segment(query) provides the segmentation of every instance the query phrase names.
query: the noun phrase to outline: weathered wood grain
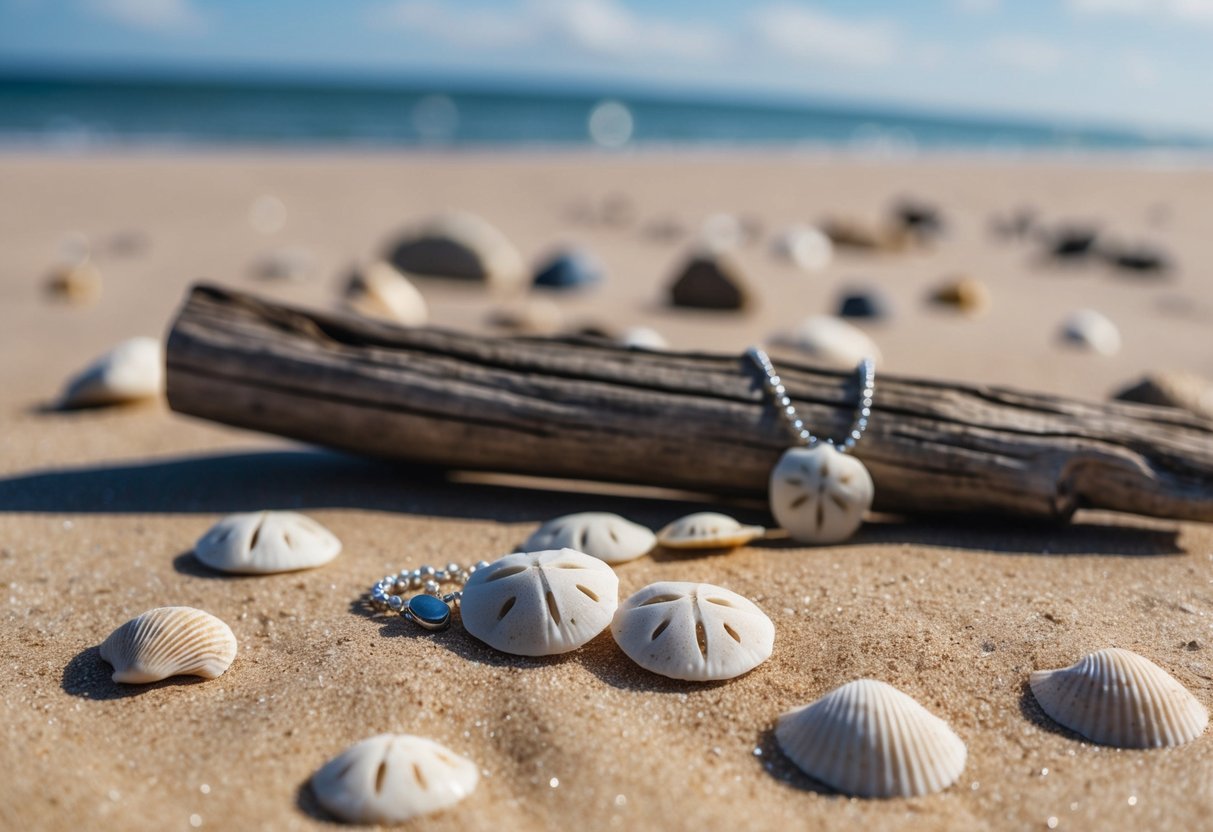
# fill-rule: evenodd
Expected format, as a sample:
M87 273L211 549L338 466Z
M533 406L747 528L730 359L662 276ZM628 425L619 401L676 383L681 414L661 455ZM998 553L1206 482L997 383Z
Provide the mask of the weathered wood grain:
M402 329L364 319L289 308L234 291L200 285L189 294L168 339L168 399L174 411L363 454L449 467L676 487L716 493L765 494L769 471L788 443L783 425L762 393L759 373L743 356L635 351L582 340L494 339L430 328ZM1213 422L1172 410L1124 403L1086 403L1047 395L879 375L869 431L857 451L876 481L877 509L894 512L988 511L1067 519L1077 507L1095 507L1155 516L1213 521ZM784 361L776 365L796 405L818 434L841 435L851 418L856 392L851 376Z

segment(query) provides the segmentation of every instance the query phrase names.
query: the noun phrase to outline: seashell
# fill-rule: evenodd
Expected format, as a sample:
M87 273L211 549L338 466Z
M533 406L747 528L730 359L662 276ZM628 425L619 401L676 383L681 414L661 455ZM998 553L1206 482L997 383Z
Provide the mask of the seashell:
M435 216L404 236L393 246L388 258L395 267L406 273L428 276L482 281L496 288L511 289L520 288L527 277L527 271L519 252L500 231L479 217L465 212L452 212Z
M228 515L210 528L196 543L193 554L204 564L219 571L241 574L268 574L314 568L329 562L339 554L342 544L331 532L312 519L298 513L283 511L263 511Z
M236 657L237 641L229 626L213 615L193 607L178 606L153 609L127 622L114 631L100 647L100 657L114 667L112 678L115 682L137 684L149 683L179 675L193 675L208 679L216 678L226 671Z
M164 388L164 360L160 342L151 337L135 337L119 344L69 381L60 398L59 407L66 409L129 403L160 396Z
M872 358L875 363L880 364L882 359L879 349L871 338L860 329L838 318L827 316L811 316L793 328L775 333L768 341L773 346L796 351L820 364L836 369L852 370L863 358Z
M1173 677L1153 662L1128 650L1110 647L1087 655L1068 668L1032 672L1029 685L1040 707L1053 720L1097 743L1128 748L1145 748L1181 745L1200 736L1208 725L1208 714L1204 706Z
M816 228L804 225L793 225L777 235L772 244L772 252L802 270L811 272L823 270L830 264L833 256L833 243L829 237Z
M1112 356L1120 351L1122 341L1120 333L1114 323L1100 312L1090 309L1082 309L1073 313L1063 324L1060 336L1065 343L1106 356Z
M312 791L319 803L330 813L346 822L366 824L400 823L451 807L472 793L478 783L479 775L476 765L466 758L429 739L411 735L384 733L355 743L315 772L310 781Z
M733 518L723 514L712 512L699 512L682 517L667 525L657 533L657 543L664 548L684 550L707 549L730 549L742 546L765 535L764 527L743 525Z
M781 749L804 773L846 794L867 797L919 796L939 791L954 783L965 768L966 746L944 721L930 713L911 697L884 682L862 678L843 685L809 705L781 715L774 733Z
M641 349L655 351L669 350L669 343L661 334L652 328L641 326L634 326L623 331L618 340L621 345L632 349Z
M828 443L820 442L811 447L794 447L785 452L771 472L769 487L770 508L777 522L797 541L809 543L836 543L847 539L858 529L874 498L874 484L864 464L849 454L841 453Z
M615 514L604 512L582 512L563 516L547 522L528 538L522 547L527 552L567 548L585 553L611 564L632 560L650 552L656 544L656 537L649 529Z
M717 586L690 582L658 582L644 588L629 598L621 605L612 622L612 633L620 648L641 667L667 677L690 681L714 681L734 678L752 670L768 658L773 650L774 625L759 607L741 595Z
M424 326L429 318L428 307L422 295L406 276L386 262L376 261L353 272L346 289L346 301L349 307L359 314L388 321L405 326Z
M464 627L472 635L496 649L517 655L538 656L568 652L582 646L603 631L609 624L618 604L618 580L612 569L603 561L572 549L564 549L511 554L474 573L463 589L460 611Z

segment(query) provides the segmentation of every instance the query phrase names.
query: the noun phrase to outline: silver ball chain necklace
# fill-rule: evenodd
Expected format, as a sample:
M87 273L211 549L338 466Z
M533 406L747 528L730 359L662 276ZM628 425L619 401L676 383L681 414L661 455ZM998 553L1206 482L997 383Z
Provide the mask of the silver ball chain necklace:
M784 453L772 470L769 483L770 508L777 522L798 542L826 544L846 541L859 527L874 497L874 486L867 468L850 453L863 436L869 421L874 392L875 363L869 358L863 359L856 368L860 391L853 422L845 438L840 443L814 435L798 414L766 351L752 346L746 354L765 375L764 386L784 418L796 444Z

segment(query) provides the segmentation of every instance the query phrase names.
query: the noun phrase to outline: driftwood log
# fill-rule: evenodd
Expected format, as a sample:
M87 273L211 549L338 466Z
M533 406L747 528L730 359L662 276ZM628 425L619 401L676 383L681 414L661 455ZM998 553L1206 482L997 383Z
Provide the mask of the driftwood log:
M194 287L172 329L167 346L168 400L181 413L363 454L446 467L673 487L710 493L764 495L769 472L788 442L784 426L763 393L759 373L743 356L636 351L584 340L498 339L427 328L404 329L364 319L293 309L223 288ZM1175 410L1123 403L1089 403L1040 394L880 375L868 433L856 451L876 481L877 509L894 512L984 511L1066 519L1079 507L1092 507L1163 517L1213 521L1213 423ZM795 404L820 435L840 435L848 426L856 396L855 381L847 375L780 360L777 366Z

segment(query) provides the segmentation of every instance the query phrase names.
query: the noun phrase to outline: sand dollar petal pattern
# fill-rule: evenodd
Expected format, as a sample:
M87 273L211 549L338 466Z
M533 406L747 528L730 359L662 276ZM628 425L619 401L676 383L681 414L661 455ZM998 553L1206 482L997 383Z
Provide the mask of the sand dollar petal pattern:
M774 625L759 607L739 594L714 585L690 582L658 582L644 588L627 599L621 606L612 623L612 632L621 649L641 667L667 677L690 681L708 681L730 679L748 672L766 660L773 650Z
M298 513L283 511L263 511L229 515L212 526L195 544L194 554L204 564L219 571L241 574L268 574L314 568L329 562L339 554L342 544L329 530L310 518Z
M849 538L859 527L873 500L874 486L866 467L851 455L841 453L828 443L821 442L811 447L792 448L782 456L771 473L769 491L771 511L778 522L797 541L812 543L835 543Z
M701 549L730 549L745 545L764 536L766 531L763 527L744 525L728 515L715 512L697 512L677 519L657 532L657 541L663 548L692 550Z
M528 538L522 547L527 551L540 551L561 548L573 548L609 563L625 562L646 554L656 546L656 538L651 530L616 514L604 512L581 512L556 518L547 522Z
M539 656L568 652L583 645L607 628L618 605L618 579L612 569L603 561L572 549L552 550L508 555L475 572L464 587L461 604L461 616L465 630L495 649L516 655Z
M311 788L319 803L334 816L351 823L400 823L453 806L472 793L480 779L477 767L468 759L456 754L437 742L413 735L381 734L356 743L321 767L311 778Z

